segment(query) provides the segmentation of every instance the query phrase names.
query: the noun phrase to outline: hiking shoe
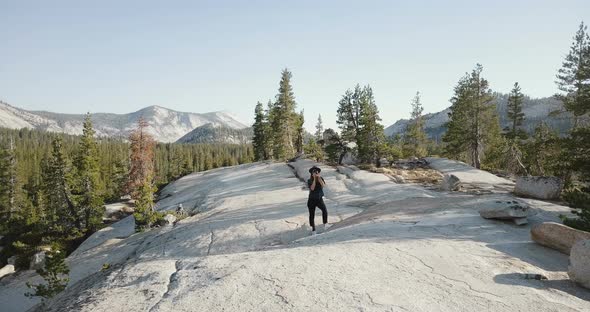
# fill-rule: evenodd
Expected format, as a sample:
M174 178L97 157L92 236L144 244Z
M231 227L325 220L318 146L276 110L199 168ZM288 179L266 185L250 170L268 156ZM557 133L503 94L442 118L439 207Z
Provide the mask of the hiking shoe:
M312 230L311 235L313 235L311 236L316 235L316 231L314 230Z

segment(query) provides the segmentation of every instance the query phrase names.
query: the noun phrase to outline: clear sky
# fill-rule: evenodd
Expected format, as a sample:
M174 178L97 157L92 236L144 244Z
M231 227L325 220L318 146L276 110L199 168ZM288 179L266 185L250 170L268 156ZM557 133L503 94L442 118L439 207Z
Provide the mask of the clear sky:
M534 97L550 96L556 92L554 77L569 47L580 22L590 23L590 0L536 1L186 1L16 1L0 0L0 99L16 106L32 110L45 110L68 113L101 112L128 113L150 105L158 105L181 111L204 112L223 110L231 111L244 122L251 123L256 101L265 103L277 93L281 70L287 66L293 73L293 85L299 109L305 109L306 127L312 129L320 113L327 127L335 127L337 103L344 91L358 83L372 85L385 127L409 115L409 103L416 91L421 91L425 112L435 112L448 107L454 84L478 62L484 65L484 74L495 91L508 92L516 80L521 84L524 93Z

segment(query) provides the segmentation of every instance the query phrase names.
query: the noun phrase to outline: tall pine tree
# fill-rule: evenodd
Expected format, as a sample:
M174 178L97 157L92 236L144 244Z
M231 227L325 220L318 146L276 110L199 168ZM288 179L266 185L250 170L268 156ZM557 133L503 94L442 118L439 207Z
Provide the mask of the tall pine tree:
M346 91L339 102L339 106L337 112L337 123L341 131L341 139L347 142L352 142L356 143L358 140L359 127L360 109L360 98L362 91L360 85L357 84L353 93L350 89Z
M368 85L363 88L359 98L359 116L358 123L359 129L357 142L359 159L364 162L369 163L377 163L379 156L380 148L384 140L384 131L383 126L379 123L381 120L374 98L372 88Z
M16 172L16 158L15 154L14 139L10 135L7 147L0 147L0 233L6 230L10 221L14 218L17 211L16 202L17 189Z
M571 184L569 189L563 195L579 218L566 220L566 224L583 230L590 231L590 124L579 125L579 117L590 114L590 38L587 32L587 28L582 21L575 36L570 51L558 72L556 84L563 93L556 96L562 100L567 111L572 113L574 117L574 126L569 137L564 139L563 143L568 159L568 171L566 175L566 183ZM570 178L572 172L578 172L578 182L572 184Z
M493 148L497 141L500 135L498 114L495 109L494 100L487 81L481 75L483 67L478 63L472 73L462 77L455 89L455 94L451 100L451 111L449 115L450 120L447 124L447 131L442 140L447 143L445 148L445 152L448 156L466 161L476 168L481 168L482 159L487 149Z
M154 154L155 142L151 134L147 132L148 124L142 116L138 121L137 127L131 132L129 137L130 145L130 162L129 183L128 188L133 199L137 198L139 190L146 180L154 177Z
M95 132L92 125L90 114L86 115L83 125L83 134L80 141L75 161L76 173L76 180L75 190L77 194L77 204L79 208L80 217L82 220L85 232L89 234L95 232L102 222L102 218L104 214L104 205L103 192L100 188L99 180L100 176L100 171L97 146L94 136Z
M555 96L562 101L563 101L565 108L574 115L574 128L577 128L579 117L587 114L590 109L590 38L586 27L582 21L575 36L569 52L558 72L556 83L562 93Z
M360 160L367 163L376 162L379 155L379 149L384 140L383 126L379 123L380 119L374 98L372 89L368 85L362 88L357 84L353 91L347 90L339 102L339 106L337 112L337 123L341 131L341 139L345 142L352 142L356 143L356 151Z
M287 69L283 69L279 89L279 93L277 94L273 109L273 118L272 129L274 133L273 148L273 155L275 159L284 160L293 156L296 150L297 130L297 118L295 97L291 83L292 73Z
M52 234L64 237L79 237L82 233L82 225L76 207L73 202L70 190L71 178L68 167L68 160L63 149L63 141L60 135L52 141L52 149L43 169L43 193L45 196L47 227Z
M408 124L404 138L405 152L408 156L422 157L426 156L426 149L427 137L424 129L423 108L420 99L420 93L417 92L411 103L412 110L410 120Z
M519 128L522 124L525 118L525 114L522 112L522 108L524 97L525 96L521 93L521 89L517 81L514 86L510 93L508 97L507 114L508 119L510 122L510 127L506 127L504 131L507 138L512 140L517 138L526 139L526 132Z
M273 156L274 148L274 132L272 127L274 124L275 117L274 105L270 99L267 104L267 108L265 112L264 121L263 125L264 137L263 145L264 149L264 159L266 160L274 158Z
M265 156L265 143L266 139L265 134L266 136L265 129L265 118L262 103L258 102L255 109L255 121L253 125L253 130L254 134L252 143L254 148L255 160L258 161L266 159Z
M297 154L299 154L303 153L304 135L304 128L303 126L305 121L304 118L304 111L302 110L296 117L296 141L295 143Z
M321 140L323 140L323 132L324 134L323 121L321 115L322 114L318 115L318 119L315 128L316 128L315 137L316 141L318 142Z
M135 221L137 230L142 230L151 226L155 220L157 215L154 209L153 200L153 194L155 190L153 184L154 162L154 152L155 142L153 138L147 131L148 123L142 118L140 118L136 129L131 133L129 138L131 154L130 159L130 189L132 198L136 200L136 209L134 213Z

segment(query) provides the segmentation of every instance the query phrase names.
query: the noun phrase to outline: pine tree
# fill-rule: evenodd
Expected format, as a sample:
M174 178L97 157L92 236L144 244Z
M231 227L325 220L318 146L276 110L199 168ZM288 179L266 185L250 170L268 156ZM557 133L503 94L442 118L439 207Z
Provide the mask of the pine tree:
M360 109L360 103L359 99L362 91L359 85L357 84L354 91L347 90L339 102L339 107L337 111L337 123L341 131L341 139L347 142L357 142L358 140L359 127Z
M17 199L18 195L17 171L17 167L15 151L15 145L13 136L8 136L7 147L0 147L0 233L3 227L16 217L19 212L18 209Z
M74 237L81 235L82 225L75 206L72 200L69 186L71 178L68 167L68 160L63 150L63 139L59 136L52 141L52 150L47 160L43 169L43 192L46 198L45 200L48 226L50 232L63 237L73 236Z
M264 159L268 160L273 158L274 144L274 135L272 126L274 125L274 108L273 104L270 99L267 104L267 108L265 112L263 125L264 141L263 139Z
M296 143L295 143L297 154L299 154L303 153L303 145L304 137L303 139L304 131L304 126L303 128L304 122L304 111L302 110L296 118L296 125L295 123L296 131Z
M469 139L469 133L467 125L469 121L469 105L468 101L470 97L469 90L469 83L470 76L467 74L459 80L457 85L454 89L454 96L450 99L451 105L450 112L448 113L449 121L446 125L447 129L443 137L443 142L445 142L445 155L451 158L461 160L467 160L467 154Z
M96 231L98 227L102 222L102 217L104 214L104 201L99 183L100 173L97 144L94 137L95 132L92 125L90 114L87 114L83 124L83 134L80 141L75 162L76 170L76 179L77 205L79 206L80 218L82 218L84 229L87 235Z
M562 145L569 163L565 175L566 184L569 188L564 193L564 198L574 210L579 217L578 219L566 219L565 223L569 225L583 230L590 231L590 135L590 125L579 125L579 118L590 113L590 38L587 32L587 28L582 22L575 36L570 51L558 72L556 84L563 93L556 96L563 101L566 110L572 113L574 117L574 125L569 137L562 140ZM571 177L575 170L578 174L578 181L573 183Z
M133 199L137 199L139 190L146 180L154 176L154 154L155 142L152 136L147 131L148 124L142 116L138 121L137 128L129 135L130 147L130 164L129 183L128 188Z
M347 90L339 102L339 107L337 113L337 123L341 131L341 137L344 142L356 142L358 155L359 159L364 162L372 162L376 161L379 155L379 149L384 139L383 126L379 123L380 119L373 95L372 89L368 85L362 88L357 84L354 91Z
M262 103L258 102L255 109L255 121L253 125L253 133L254 131L253 143L255 154L255 160L258 161L266 159L265 156L265 143L266 139L264 113Z
M320 162L324 160L324 153L321 147L321 146L316 143L315 139L311 138L305 146L305 154L312 158L316 161L320 161Z
M318 142L324 139L322 138L324 132L323 123L321 115L321 113L318 117L317 123L315 127L316 128L315 137L316 141Z
M128 167L127 161L121 159L119 160L114 160L114 162L111 166L111 172L106 182L106 186L108 196L106 198L110 201L116 201L120 199L125 193L126 186L128 183Z
M582 22L579 27L569 52L557 74L557 86L564 93L555 96L562 101L567 111L573 113L574 117L574 128L577 127L579 117L587 114L590 110L590 38L587 32L587 26Z
M412 108L410 121L408 124L404 138L406 154L409 156L422 157L426 156L426 149L427 137L424 128L424 121L422 116L423 108L420 99L420 94L418 91L411 103Z
M359 114L358 125L359 129L357 142L359 159L364 162L368 163L377 162L379 157L379 149L384 141L384 131L383 126L379 122L381 119L376 105L371 87L367 85L363 89L359 98Z
M154 193L156 190L152 184L152 180L151 176L147 176L144 180L140 186L139 190L137 192L137 197L135 203L135 210L133 214L135 219L135 223L136 231L142 231L152 226L157 219L157 214L154 209Z
M559 136L555 131L548 127L546 123L541 122L535 129L531 139L525 143L523 150L525 150L524 161L531 174L543 176L550 175L555 175L559 164L559 160L561 152L561 148L559 145Z
M326 156L328 161L334 163L340 163L344 153L344 143L336 131L330 128L329 128L324 131L323 137L326 138L324 143Z
M522 112L522 108L524 97L525 96L521 93L521 89L517 81L514 86L510 93L508 97L508 106L507 117L511 124L511 126L504 129L505 133L505 136L509 139L513 140L517 138L526 139L526 132L518 128L523 125L522 124L525 118L525 114Z
M579 218L566 219L565 224L586 231L590 231L590 126L576 128L572 131L570 137L565 139L565 143L568 149L567 153L570 158L570 168L574 168L578 173L578 181L568 188L564 193L564 198L573 209L574 214Z
M10 186L11 174L10 174L12 170L10 158L9 149L2 148L0 151L0 233L4 233L7 229L9 221L12 217L12 211L10 203L10 195L12 191Z
M450 120L447 124L447 131L442 140L447 143L445 148L445 152L448 156L459 159L468 161L471 165L477 168L481 168L481 161L486 149L489 149L498 144L499 134L499 120L488 83L481 75L483 68L479 63L471 73L463 77L455 88L455 94L451 100L451 111L449 115Z
M296 127L297 114L295 112L296 104L293 90L290 82L292 77L291 72L286 69L283 69L279 89L273 109L273 119L272 128L274 133L273 148L273 155L275 159L283 160L295 155Z

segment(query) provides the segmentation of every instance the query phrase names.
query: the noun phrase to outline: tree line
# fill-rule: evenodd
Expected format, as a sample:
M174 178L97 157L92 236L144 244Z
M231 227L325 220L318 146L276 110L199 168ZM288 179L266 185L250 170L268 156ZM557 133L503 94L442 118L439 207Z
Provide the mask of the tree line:
M67 255L86 238L103 226L104 204L120 200L122 196L130 193L138 204L140 198L152 198L155 191L170 182L189 173L251 162L253 158L252 145L214 144L184 144L156 143L145 130L147 123L140 120L138 127L129 137L129 142L111 138L96 138L90 114L86 116L81 137L28 129L0 129L0 245L4 247L0 252L0 263L5 264L9 257L17 256L17 268L26 268L32 255L44 246L55 245ZM149 194L143 189L145 181L149 181Z

